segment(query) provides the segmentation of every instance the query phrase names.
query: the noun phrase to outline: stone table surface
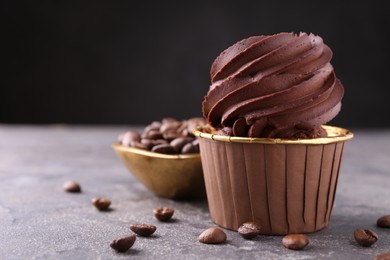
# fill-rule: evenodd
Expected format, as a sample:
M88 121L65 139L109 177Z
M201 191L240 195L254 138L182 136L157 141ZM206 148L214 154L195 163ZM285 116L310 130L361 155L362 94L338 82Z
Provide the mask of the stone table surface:
M131 129L131 126L72 126L60 125L46 126L0 125L0 259L125 259L129 258L140 259L360 259L372 259L377 254L390 251L390 229L376 228L376 220L383 215L390 214L390 130L354 130L355 138L347 144L330 225L323 230L309 235L310 245L302 251L294 251L284 248L281 243L282 236L260 236L253 240L244 240L236 232L225 230L229 239L223 245L208 245L199 243L196 238L204 229L215 225L210 218L206 201L174 201L157 197L150 192L131 175L111 148L111 144L120 132ZM117 253L108 246L112 240L128 234L130 223L153 223L158 227L154 236L147 238L138 237L133 247L125 253ZM353 237L353 231L357 228L371 229L379 235L379 241L370 248L359 247ZM159 223L152 214L153 209L161 206L173 207L175 211L173 222ZM99 212L91 204L91 199L97 196L111 198L113 211ZM74 194L63 192L62 185L67 180L75 180L82 185L82 193Z

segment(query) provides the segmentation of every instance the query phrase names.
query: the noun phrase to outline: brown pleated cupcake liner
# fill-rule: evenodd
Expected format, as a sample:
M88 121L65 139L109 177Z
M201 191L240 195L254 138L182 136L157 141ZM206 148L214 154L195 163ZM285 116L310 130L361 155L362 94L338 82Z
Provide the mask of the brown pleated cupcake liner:
M280 235L292 233L309 233L322 229L328 225L335 197L337 182L345 141L353 137L352 133L344 129L326 126L330 137L310 140L294 140L226 137L205 133L198 129L195 133L199 137L201 156L207 195L211 217L216 224L229 229L237 230L242 223L249 221L255 221L261 225L261 233L269 235Z

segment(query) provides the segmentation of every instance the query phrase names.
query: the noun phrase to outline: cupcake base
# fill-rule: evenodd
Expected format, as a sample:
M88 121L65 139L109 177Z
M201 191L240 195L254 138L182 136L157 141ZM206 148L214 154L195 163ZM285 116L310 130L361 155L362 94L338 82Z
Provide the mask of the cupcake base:
M345 141L353 137L346 129L344 137L340 135L317 139L294 140L225 137L202 133L202 131L194 132L199 137L202 162L210 213L214 222L222 227L235 230L243 223L249 221L255 221L261 225L261 233L268 235L282 235L292 233L308 233L320 230L328 225L334 202L338 176L340 168ZM343 130L339 128L326 127L328 131Z

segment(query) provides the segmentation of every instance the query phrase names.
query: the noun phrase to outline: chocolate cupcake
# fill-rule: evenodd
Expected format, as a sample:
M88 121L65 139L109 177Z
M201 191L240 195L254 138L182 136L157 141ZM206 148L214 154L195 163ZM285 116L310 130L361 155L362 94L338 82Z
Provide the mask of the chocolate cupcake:
M277 235L292 233L306 233L319 230L327 226L332 210L345 141L350 139L354 136L346 129L324 125L336 116L340 111L344 88L336 77L330 62L332 55L330 48L322 42L321 37L310 34L281 33L269 36L256 36L245 39L228 48L217 57L211 68L211 85L203 103L203 113L208 123L208 127L201 127L193 132L199 138L201 155L207 194L211 216L214 222L223 227L235 230L244 222L253 221L260 223L262 234Z

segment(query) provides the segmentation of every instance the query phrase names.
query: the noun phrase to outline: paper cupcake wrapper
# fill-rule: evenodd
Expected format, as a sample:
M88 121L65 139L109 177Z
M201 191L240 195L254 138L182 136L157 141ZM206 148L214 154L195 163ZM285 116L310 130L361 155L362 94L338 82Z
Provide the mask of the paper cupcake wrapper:
M205 133L199 129L194 132L199 137L202 163L210 213L213 220L216 224L229 229L237 230L242 223L249 221L254 221L261 224L261 233L271 235L280 235L292 233L307 233L319 230L328 225L333 206L339 173L345 141L353 137L352 133L345 129L325 126L331 137L315 139L296 140L228 137Z

